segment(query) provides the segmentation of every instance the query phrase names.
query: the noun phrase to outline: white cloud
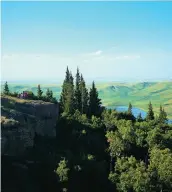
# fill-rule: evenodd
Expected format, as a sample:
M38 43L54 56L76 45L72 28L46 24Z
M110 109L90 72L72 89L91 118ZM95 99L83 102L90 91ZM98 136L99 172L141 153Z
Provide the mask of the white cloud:
M50 54L31 54L13 53L2 55L2 77L7 80L10 79L40 79L45 78L43 79L56 78L63 78L65 73L66 68L67 64L70 69L71 69L73 74L75 74L77 66L79 67L85 77L95 76L102 76L107 74L111 74L114 67L115 66L117 72L117 68L122 69L120 68L125 68L128 63L128 66L133 65L134 61L139 59L140 57L139 55L121 54L120 55L116 54L112 54L103 52L103 55L101 49L91 54L66 55ZM92 73L90 72L90 68L93 68ZM97 68L99 69L97 72Z
M102 53L102 51L100 50L97 51L90 54L93 55L97 56L95 55L101 55Z

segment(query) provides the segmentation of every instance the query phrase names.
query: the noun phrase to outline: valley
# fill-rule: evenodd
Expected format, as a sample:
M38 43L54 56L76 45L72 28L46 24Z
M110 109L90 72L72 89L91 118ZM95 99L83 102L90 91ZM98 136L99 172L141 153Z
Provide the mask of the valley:
M144 111L147 111L148 106L148 102L151 101L153 105L154 111L157 116L158 113L160 104L163 106L168 115L168 119L172 119L172 82L170 81L168 82L150 82L128 83L111 82L105 83L96 83L97 88L99 93L99 96L102 100L102 104L107 107L114 106L114 107L123 106L127 106L130 101L134 107L138 108ZM12 92L33 91L31 92L36 93L37 89L37 84L31 84L27 83L23 84L19 84L9 83L9 87ZM44 93L46 92L47 88L48 88L53 91L54 96L58 99L59 99L61 91L61 84L57 84L53 83L54 84L41 84L41 87ZM91 85L88 85L89 89Z

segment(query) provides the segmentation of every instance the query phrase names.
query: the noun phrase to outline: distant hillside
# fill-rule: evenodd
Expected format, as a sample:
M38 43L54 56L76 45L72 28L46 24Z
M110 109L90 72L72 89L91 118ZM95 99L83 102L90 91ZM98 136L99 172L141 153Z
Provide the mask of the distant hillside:
M98 88L100 97L102 98L103 104L103 105L108 106L117 106L126 105L130 102L132 103L134 107L137 107L147 111L148 102L151 101L153 104L154 109L155 113L158 113L159 109L159 105L161 104L164 106L169 118L172 119L172 82L152 82L130 83L118 83L110 82L108 83L100 83L96 84L97 88ZM10 84L9 86L11 91L15 91L19 92L27 90L32 90L35 94L37 90L37 85L27 84ZM52 85L41 84L41 87L45 94L47 88L50 88L53 92L56 97L59 98L61 90L61 85L59 84L50 84Z
M148 102L151 101L153 105L156 114L159 110L159 106L161 103L164 107L167 113L169 118L172 118L172 82L156 82L158 83L152 82L143 82L141 83L129 84L119 83L101 84L97 85L97 86L99 90L100 98L101 96L104 105L107 106L113 106L126 105L130 102L136 107L140 108L144 110L147 110Z

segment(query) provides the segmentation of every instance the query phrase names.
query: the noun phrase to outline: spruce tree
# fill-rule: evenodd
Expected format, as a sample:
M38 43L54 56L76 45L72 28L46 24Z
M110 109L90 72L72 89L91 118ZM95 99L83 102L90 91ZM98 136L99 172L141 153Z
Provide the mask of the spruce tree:
M67 85L69 82L70 76L68 66L67 66L65 79L64 80L62 87L62 91L60 97L60 104L59 102L60 106L60 113L64 112L65 110L66 97L67 91Z
M70 72L69 71L69 70L67 66L66 72L66 76L62 86L62 90L60 98L60 111L61 113L64 112L68 114L72 113L74 109L74 86L72 73Z
M88 90L87 90L85 82L83 77L81 73L80 91L81 91L81 113L83 114L87 114L88 112L88 99L89 101L88 94Z
M50 90L50 97L52 100L53 96L53 92L54 91Z
M90 90L89 95L89 116L91 117L92 115L97 116L99 116L101 113L101 99L98 98L98 92L95 86L95 84L93 80L92 87Z
M48 100L48 101L52 100L53 96L53 92L48 88L46 92L46 97Z
M69 111L69 113L73 113L74 111L74 79L72 75L72 72L70 72L70 76L69 80L70 80L69 84L68 88L69 86L67 95L68 97L68 101L67 104L68 102L68 107L67 107Z
M42 97L43 91L41 89L40 85L38 85L37 94L38 99L41 99Z
M167 120L167 115L164 109L165 108L162 108L161 104L160 106L160 110L158 120L160 123L165 123Z
M70 80L70 73L68 67L68 65L66 71L66 76L64 81L67 82L71 81Z
M153 109L151 102L150 102L148 106L148 110L146 118L147 121L152 120L154 120L155 119Z
M6 95L9 95L10 92L9 89L7 81L6 80L4 87L4 91L2 92Z
M127 113L130 115L132 115L132 106L130 102L129 105Z
M78 67L77 69L76 78L75 86L74 99L75 97L74 104L75 110L79 110L81 113L81 94L80 85L81 79Z
M168 122L167 114L164 109L163 107L163 116L164 124L167 120Z
M139 113L137 117L137 121L139 122L143 121L141 113Z
M130 102L128 107L127 114L127 119L130 120L135 121L135 118L132 112L132 106Z

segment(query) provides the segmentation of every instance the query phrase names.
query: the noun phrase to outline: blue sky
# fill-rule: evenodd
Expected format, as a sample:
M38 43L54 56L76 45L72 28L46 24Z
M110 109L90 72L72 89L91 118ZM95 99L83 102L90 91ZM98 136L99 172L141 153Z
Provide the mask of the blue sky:
M86 79L98 79L100 78L108 80L143 80L168 79L172 78L172 2L2 2L1 6L2 10L2 80L52 80L65 78L64 77L67 64L74 74L78 65Z

